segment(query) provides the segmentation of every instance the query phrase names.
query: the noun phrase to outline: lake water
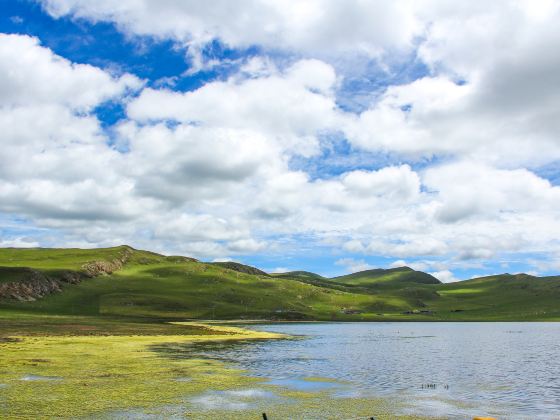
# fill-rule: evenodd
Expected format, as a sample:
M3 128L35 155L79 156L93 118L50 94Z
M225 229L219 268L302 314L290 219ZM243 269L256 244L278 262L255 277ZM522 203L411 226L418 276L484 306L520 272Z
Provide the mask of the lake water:
M232 345L211 345L199 347L195 350L204 356L232 362L247 370L250 375L262 377L272 384L300 390L328 389L332 398L373 397L385 397L404 402L403 413L420 414L457 419L464 419L483 414L503 419L560 419L560 323L311 323L305 324L291 323L249 326L254 329L304 336L304 339L237 343ZM310 381L305 378L326 378Z

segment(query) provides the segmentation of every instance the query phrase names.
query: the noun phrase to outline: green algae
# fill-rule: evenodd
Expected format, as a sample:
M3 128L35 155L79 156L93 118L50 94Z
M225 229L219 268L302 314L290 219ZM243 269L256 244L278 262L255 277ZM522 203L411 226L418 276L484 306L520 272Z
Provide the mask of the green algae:
M214 361L199 359L188 359L172 360L160 357L155 353L148 350L149 346L165 343L182 342L196 342L210 339L208 335L163 335L159 336L79 336L21 337L0 343L0 383L6 385L0 389L0 412L3 418L69 418L99 414L110 411L135 409L181 403L186 396L198 394L208 389L226 390L255 383L255 379L243 375L240 371ZM220 332L211 336L212 340L280 338L278 334L264 333L228 327L207 327ZM61 380L23 380L30 375L43 378L56 377ZM191 378L191 381L177 381L176 378Z
M262 412L267 412L270 418L305 418L338 419L342 418L417 419L425 417L398 414L398 404L387 399L365 398L334 398L327 390L301 391L268 384L266 378L250 377L243 371L223 362L195 357L171 358L150 349L159 346L212 341L274 339L287 338L278 334L197 323L182 323L175 327L185 326L186 335L34 336L20 336L0 341L0 417L8 419L91 418L221 418L254 419L262 418ZM326 378L308 378L312 383Z

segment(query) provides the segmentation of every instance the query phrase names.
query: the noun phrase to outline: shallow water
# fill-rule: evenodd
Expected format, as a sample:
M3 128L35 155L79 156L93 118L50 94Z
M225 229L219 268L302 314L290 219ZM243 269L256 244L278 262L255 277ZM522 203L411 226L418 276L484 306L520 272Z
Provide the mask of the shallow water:
M31 375L26 375L19 379L22 381L59 381L63 379L63 378L55 376L45 376L37 375L29 374Z
M266 378L269 384L306 391L329 390L331 398L344 398L376 396L391 398L406 403L403 412L459 418L468 418L477 415L492 415L499 418L518 419L560 419L560 324L554 323L329 323L291 324L254 325L249 328L305 336L304 339L204 345L198 345L194 351L203 356L233 362L248 370L250 375Z
M259 389L243 389L245 390L221 391L209 391L200 396L194 398L190 400L191 403L202 408L211 410L215 409L236 410L244 410L250 408L257 400L264 399L270 400L278 397L271 392Z

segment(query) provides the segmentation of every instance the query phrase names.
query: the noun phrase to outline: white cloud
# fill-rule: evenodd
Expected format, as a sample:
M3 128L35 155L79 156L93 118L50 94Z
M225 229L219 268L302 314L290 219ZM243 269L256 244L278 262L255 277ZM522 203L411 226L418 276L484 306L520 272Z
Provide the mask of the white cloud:
M502 214L508 212L515 213L532 211L539 212L555 212L560 204L560 187L552 186L549 181L543 179L525 169L503 170L472 162L462 162L429 168L424 175L424 184L433 191L437 191L440 205L436 212L436 217L444 223L455 222L462 219L480 215L493 218L500 218Z
M417 18L427 23L425 37L419 48L419 58L432 67L432 74L405 84L389 87L379 99L345 129L354 145L371 150L384 150L414 157L422 156L445 155L474 159L503 167L534 166L560 159L560 144L557 137L559 122L560 77L557 69L560 63L558 55L549 53L560 45L560 30L557 24L560 13L557 2L544 13L532 2L495 1L483 7L475 2L451 7L445 2L434 1L423 5L417 11Z
M89 65L73 63L55 54L49 49L41 47L37 38L23 35L16 35L0 34L0 73L2 77L0 81L0 106L7 106L14 107L31 105L35 106L57 104L79 110L87 110L110 98L120 95L127 89L138 89L142 83L134 76L126 75L117 78L98 68Z
M217 38L231 47L245 47L260 45L268 49L327 54L342 53L378 55L387 50L410 47L413 38L421 29L413 13L412 2L384 0L373 3L356 0L349 0L344 2L315 0L293 1L282 0L262 1L241 0L234 3L227 0L216 1L211 4L180 0L156 4L148 0L124 0L117 3L107 0L92 2L85 0L43 0L43 6L54 17L70 16L95 21L113 21L125 32L132 35L144 35L171 39L191 47L199 47Z
M19 237L14 237L16 238L4 239L0 238L0 248L10 247L21 248L28 248L39 247L39 243L33 240L34 239Z
M280 164L274 143L257 132L238 129L195 127L188 125L180 125L172 129L163 124L148 126L138 126L133 123L127 123L120 127L120 132L131 148L125 159L130 163L130 174L135 180L135 192L141 196L147 196L177 204L209 199L223 200L230 194L234 194L243 184ZM267 162L278 158L278 163L267 166Z
M234 260L230 258L225 257L223 258L216 258L212 259L212 262L234 262Z
M283 250L284 243L303 248L315 243L345 251L409 260L414 268L435 271L443 279L453 279L452 270L498 258L504 253L534 252L542 256L560 253L560 188L538 175L538 166L560 159L560 89L558 48L560 41L557 3L495 1L490 4L435 1L346 2L307 0L302 2L252 1L212 3L182 2L49 0L42 3L52 15L112 22L129 35L148 35L189 46L194 58L204 44L216 38L232 47L256 46L267 54L239 61L240 69L224 80L213 80L192 91L178 92L159 84L142 90L142 82L130 75L117 75L93 66L73 63L42 46L36 38L19 35L0 35L0 126L2 149L0 156L0 212L31 218L32 223L63 232L65 244L112 244L127 241L146 248L210 257ZM385 68L387 80L398 80L382 92L366 92L376 98L358 115L338 107L345 74L339 70L351 67L357 56ZM343 157L320 140L331 134L346 135L351 147L342 153L352 156L364 150L371 152L361 166L339 171L314 173L306 167L309 157L321 161L321 152L331 152L335 161ZM109 99L127 103L127 116L112 133L124 154L112 147L92 110ZM426 64L431 70L414 81L394 74L393 61L409 54L417 55L417 64ZM339 263L354 270L370 267L364 260L340 258ZM311 238L299 244L291 235ZM140 91L134 99L127 95L130 90Z
M249 232L246 228L236 226L232 223L225 220L216 218L210 215L195 215L181 214L161 226L157 226L154 230L154 235L156 239L160 239L192 241L202 241L207 240L211 241L238 240L242 240L247 237Z
M228 245L228 251L235 254L240 254L255 253L263 251L267 248L267 244L263 241L259 241L252 238L247 239L242 239L230 242Z
M333 68L317 60L301 60L281 74L267 75L246 79L233 77L226 81L211 82L194 91L181 93L165 90L145 89L139 97L128 105L128 117L141 122L163 120L174 120L187 124L194 124L206 127L222 127L239 130L252 130L272 140L283 150L288 149L293 153L309 156L318 153L317 134L322 131L332 130L338 126L340 117L337 112L332 89L336 79ZM255 140L254 145L259 146Z
M365 198L373 196L378 197L384 197L396 202L400 201L405 202L417 199L420 192L420 180L417 174L407 165L403 165L398 167L386 167L376 171L354 171L346 173L342 176L342 183L349 192L356 194Z
M426 271L431 267L431 263L426 262L422 261L408 262L404 260L397 260L393 262L388 266L391 268L409 267L413 269L413 270L422 271Z
M267 270L265 271L272 274L285 273L291 271L289 268L283 267L275 267L275 268Z
M456 278L452 272L448 270L444 270L435 272L428 273L435 277L443 283L449 283L453 282L460 281L460 279Z
M47 219L73 219L92 220L98 218L113 220L129 218L141 210L136 202L131 202L132 183L119 175L118 169L123 157L106 145L107 139L102 134L97 119L86 111L109 99L120 97L130 88L138 88L141 82L134 76L126 75L115 77L96 67L71 63L40 45L37 39L22 35L0 35L0 129L2 133L2 153L0 157L0 209L5 212Z
M353 273L367 270L375 268L363 260L358 260L351 258L343 258L339 259L335 262L336 265L343 266L348 273Z
M394 237L388 236L372 240L365 248L365 252L371 254L400 257L419 256L435 256L444 255L450 251L450 247L448 243L435 235L409 235L407 234L398 239L392 239L399 237L395 235Z

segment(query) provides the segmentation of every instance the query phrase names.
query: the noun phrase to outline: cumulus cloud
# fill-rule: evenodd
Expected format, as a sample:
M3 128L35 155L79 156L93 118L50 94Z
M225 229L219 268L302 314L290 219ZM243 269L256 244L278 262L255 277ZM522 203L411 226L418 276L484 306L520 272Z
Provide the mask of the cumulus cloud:
M237 129L194 127L187 124L171 128L163 124L148 126L139 126L134 123L126 123L118 130L129 145L130 151L125 158L130 165L130 173L135 179L135 194L152 197L178 205L190 201L210 199L222 199L229 193L233 194L242 183L256 177L261 173L266 162L277 157L274 144L257 132Z
M204 66L203 48L215 39L232 48L258 47L254 57L243 56L227 77L205 80L198 88L183 92L155 83L147 87L137 77L73 62L42 46L39 39L23 35L0 35L0 126L2 149L0 156L0 212L29 218L31 223L61 232L64 244L107 245L126 242L152 249L185 253L204 258L264 252L283 252L282 246L327 246L339 251L389 257L416 268L433 271L443 282L455 279L451 270L522 252L556 256L560 253L560 189L538 169L560 159L560 87L558 48L560 44L559 7L555 2L497 1L484 5L474 2L450 5L444 1L337 2L324 0L286 1L194 2L44 0L44 9L54 17L112 22L127 35L169 39L182 46ZM344 84L345 71L358 61L375 64L391 84L368 93L372 100L356 114L339 105L341 96L361 95ZM96 117L94 109L110 99L126 105L126 116L111 128L111 139ZM314 159L321 166L323 152L339 159L365 155L358 165L314 173L305 165ZM336 263L354 271L371 267L363 260L342 258ZM425 70L413 76L394 66L402 58ZM327 145L326 136L344 137L343 151ZM306 244L297 244L292 235L309 238ZM17 234L2 243L20 243Z
M22 35L0 35L0 97L0 129L3 133L0 160L0 209L6 212L48 219L126 219L139 210L127 197L132 188L130 181L124 180L117 171L122 157L106 145L107 139L102 134L97 119L87 111L109 99L124 95L128 89L137 89L142 83L132 75L114 76L96 67L71 63L39 44L38 39Z
M181 249L196 255L217 255L262 252L267 246L266 241L255 238L244 213L248 203L256 203L262 199L261 190L268 185L282 189L283 180L300 176L288 169L287 153L305 154L316 147L316 132L333 126L326 117L327 113L336 114L331 88L337 79L331 67L316 60L303 60L283 72L206 85L197 91L182 95L167 91L145 90L129 107L129 120L116 125L114 134L127 151L122 153L111 147L95 116L87 111L113 96L122 97L130 86L122 80L138 81L132 76L115 77L98 68L73 64L40 46L37 40L23 36L12 36L1 40L5 43L15 43L30 57L38 56L34 65L45 70L27 73L29 85L44 85L50 74L61 72L68 87L62 86L56 93L47 91L25 100L27 85L9 86L15 93L5 98L0 114L0 126L5 129L4 151L0 168L0 208L3 212L25 215L40 225L62 230L71 236L65 240L73 243L86 240L96 244L136 241L142 243L142 232L148 232L156 243L146 245ZM28 72L27 62L5 59L2 70L9 78L18 73L20 65ZM159 95L154 107L145 107L145 95ZM263 101L258 92L269 91L269 96ZM171 114L175 104L181 115ZM295 197L291 207L296 208L299 197ZM169 119L177 120L175 125L166 124ZM158 107L167 112L157 115ZM304 175L304 185L310 184Z
M268 273L274 274L281 273L285 273L291 271L289 268L283 267L275 267L275 268L267 270Z
M364 260L358 260L351 258L343 258L337 260L334 264L345 267L346 272L351 273L372 269L375 268Z
M388 150L411 156L447 155L473 158L501 166L539 165L560 159L560 145L557 140L558 124L558 99L560 95L558 68L558 56L547 52L555 50L560 42L560 31L557 24L559 9L557 3L551 2L541 8L533 2L497 1L483 7L474 3L451 8L443 2L430 2L428 6L418 10L417 16L421 21L430 22L426 28L425 37L418 50L419 57L432 69L432 74L402 85L389 87L377 101L347 128L348 137L357 146L372 150Z
M430 265L431 264L423 261L408 262L404 260L397 260L393 262L388 266L391 268L409 267L415 270L420 271L425 271L429 269Z
M119 95L126 89L135 89L141 86L140 80L133 76L126 74L119 77L115 77L96 67L83 64L76 64L56 55L50 50L41 46L37 38L24 35L18 35L0 34L0 73L3 77L0 81L0 106L16 107L30 105L52 105L57 104L77 110L88 110L106 100Z
M371 150L383 150L411 155L460 154L503 164L545 163L560 158L560 149L555 135L558 131L558 56L547 52L554 50L560 41L560 31L557 24L559 8L555 2L536 2L499 0L483 7L475 2L451 6L445 1L410 2L406 0L369 3L354 1L343 4L330 0L282 1L244 1L233 6L226 1L210 6L194 2L172 1L156 5L148 1L90 2L79 0L43 0L43 7L53 16L113 22L127 34L172 39L195 48L217 39L233 47L259 46L274 50L281 49L303 55L320 56L337 63L348 53L353 57L362 54L377 57L384 52L415 53L422 62L430 67L431 74L412 82L390 87L371 107L345 126L345 131L354 145ZM313 71L312 81L324 80L323 71Z
M38 247L39 243L30 238L18 237L13 238L4 240L0 237L0 248L8 247L21 248L29 248Z
M387 198L392 201L401 202L414 201L420 193L420 180L418 175L407 165L403 165L398 167L388 167L375 171L354 171L346 173L342 177L342 183L348 191L361 196L366 197L374 196Z
M322 131L332 130L338 127L340 115L336 110L335 100L332 89L336 80L336 76L332 67L318 60L303 60L297 62L283 73L277 73L260 77L238 79L233 77L226 81L211 82L194 91L181 93L165 90L145 89L139 97L128 105L128 113L129 117L139 122L170 120L207 127L225 127L244 131L251 130L276 140L277 146L308 157L318 152L317 134ZM259 140L254 140L253 145L257 148Z
M444 270L442 271L428 273L435 277L443 283L449 283L453 282L460 281L460 279L456 278L453 273L449 270Z
M539 177L526 169L506 170L493 168L476 162L461 162L435 167L428 169L424 175L424 183L430 189L438 192L440 206L436 212L436 216L440 221L448 223L471 217L479 216L499 218L505 213L540 212L548 213L557 209L560 202L560 187L552 186L550 182Z
M156 5L148 1L92 2L81 0L43 0L45 11L56 17L69 16L78 19L114 22L121 30L131 35L148 36L172 40L196 50L214 40L219 40L235 49L256 45L272 51L279 49L304 56L321 57L343 68L353 67L339 62L361 55L380 58L384 53L415 54L431 71L425 77L389 87L364 112L340 125L354 146L369 150L396 153L409 157L444 155L471 157L502 166L546 164L560 158L558 103L560 80L558 55L548 53L555 50L560 42L560 31L557 24L560 9L556 3L500 0L483 7L475 2L450 7L447 2L435 0L419 3L406 0L369 3L357 1L341 3L327 0L285 1L244 1L233 5L226 1L210 6L188 1L172 1ZM288 88L279 106L288 105L295 111L290 114L276 113L276 106L264 107L270 114L263 116L263 102L270 103L269 89L277 101L274 89L286 89L287 79L273 87L269 80L265 90L261 80L227 89L214 83L190 95L147 90L130 112L138 118L171 117L196 121L209 107L205 106L218 91L225 99L213 115L225 119L243 114L243 121L266 124L286 134L286 125L311 127L320 113L328 120L333 101L315 95L312 109L306 97L300 103ZM292 67L292 78L323 92L332 88L333 72L323 63L312 60ZM174 112L159 106L161 96L173 96ZM231 114L230 103L237 103L247 111ZM255 100L241 100L246 94Z
M234 3L224 0L208 4L195 1L168 1L163 5L144 0L140 1L130 0L121 1L117 4L109 0L91 2L84 0L43 0L43 5L46 11L55 17L69 16L94 21L114 21L121 29L129 34L173 39L192 48L204 45L216 39L232 47L245 47L260 45L273 50L281 49L306 53L359 53L371 55L378 55L389 49L406 48L410 46L413 38L421 29L411 7L412 2L384 0L371 3L354 0L344 2L315 0L295 1L278 0L268 1L256 1L244 0Z

